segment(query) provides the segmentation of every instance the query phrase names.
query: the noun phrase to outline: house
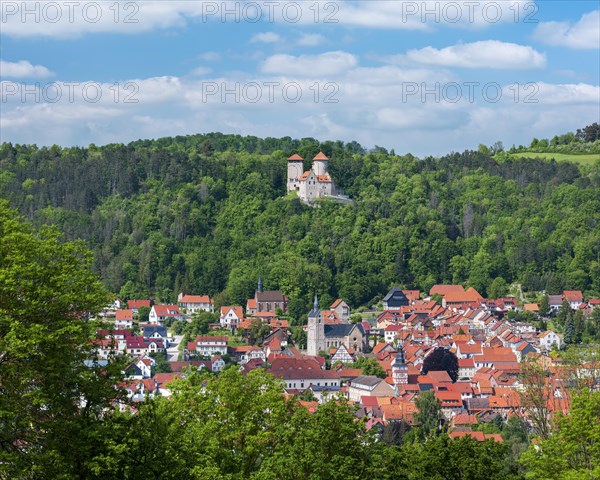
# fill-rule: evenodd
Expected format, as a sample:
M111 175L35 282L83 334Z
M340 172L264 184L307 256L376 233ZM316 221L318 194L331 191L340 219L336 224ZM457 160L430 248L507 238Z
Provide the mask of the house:
M563 293L563 299L569 303L570 307L574 310L578 309L583 301L583 293L579 290L564 290Z
M400 310L401 307L409 305L409 301L407 297L403 291L398 287L394 286L387 294L383 299L383 310Z
M137 314L140 307L146 307L150 308L150 300L148 299L144 300L140 300L132 299L127 302L128 308L128 309L132 309L135 314Z
M190 352L194 352L200 355L211 357L215 355L227 354L227 348L228 336L198 336L194 342L188 342L188 349Z
M407 298L409 302L411 305L416 302L420 300L420 296L421 292L418 290L402 290L402 291Z
M222 328L227 328L233 330L235 330L240 323L242 322L243 318L243 311L241 306L222 306L220 310L220 324Z
M458 374L458 378L461 380L468 380L472 379L476 372L476 370L473 358L458 358L458 365L459 369Z
M189 295L182 292L178 296L178 304L179 308L186 309L187 313L191 314L200 311L205 311L210 313L214 313L214 301L207 295Z
M348 400L354 402L360 402L362 396L394 396L394 388L384 380L374 376L369 376L361 375L349 381L347 392Z
M168 338L167 329L165 326L152 324L145 324L141 325L142 330L142 336L146 339L153 339L157 338L163 340L165 344L168 344Z
M334 354L332 355L330 360L332 365L337 362L346 363L354 363L353 351L347 349L345 345L342 344L336 349Z
M399 332L401 332L404 328L405 327L401 325L391 324L387 326L386 326L384 330L384 341L389 344L393 344Z
M523 310L526 311L530 311L536 314L539 314L539 305L536 303L526 303L525 305L524 303Z
M450 285L438 284L431 287L429 294L431 296L438 295L443 297L448 294L452 293L454 294L461 293L465 293L464 287L461 285Z
M149 322L152 324L161 324L169 318L173 318L175 320L181 320L183 317L177 305L153 305L150 312L149 317Z
M320 364L316 359L308 357L294 358L296 357L278 357L272 361L270 367L265 370L283 381L286 389L305 389L312 385L330 387L328 386L340 387L340 375L335 371L322 369Z
M539 343L541 349L547 351L548 351L554 348L560 349L563 345L562 339L554 332L550 330L542 332L537 336Z
M132 328L133 324L133 309L122 309L120 310L116 310L115 315L115 328L121 329L122 328L128 329Z
M330 307L330 310L334 312L339 320L342 322L348 322L350 318L350 307L346 302L341 299L336 299Z
M131 336L125 338L126 346L126 352L131 355L136 356L143 355L151 353L166 352L167 345L163 340L158 338L154 339L146 339L141 336Z
M548 296L550 311L555 313L558 312L562 304L563 300L563 296L561 295L550 295Z
M211 370L216 373L221 372L227 363L222 359L220 355L216 355L214 356L213 356L211 360L212 360Z
M474 288L470 287L466 291L462 292L458 291L451 291L445 294L442 301L442 306L450 308L455 307L459 307L465 304L472 304L481 305L485 300Z

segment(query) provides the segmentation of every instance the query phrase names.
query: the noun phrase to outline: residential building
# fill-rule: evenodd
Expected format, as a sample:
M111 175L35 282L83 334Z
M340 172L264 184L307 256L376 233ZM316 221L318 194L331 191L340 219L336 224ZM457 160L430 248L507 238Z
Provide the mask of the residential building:
M183 293L178 294L178 304L179 308L186 310L188 314L192 314L196 312L203 311L214 313L214 300L207 295L191 295Z
M383 310L400 310L401 307L409 305L409 301L407 297L403 291L399 287L395 286L386 294L383 300Z
M176 305L153 305L150 312L149 317L149 322L152 324L161 324L169 318L176 320L180 320L183 318L178 306Z

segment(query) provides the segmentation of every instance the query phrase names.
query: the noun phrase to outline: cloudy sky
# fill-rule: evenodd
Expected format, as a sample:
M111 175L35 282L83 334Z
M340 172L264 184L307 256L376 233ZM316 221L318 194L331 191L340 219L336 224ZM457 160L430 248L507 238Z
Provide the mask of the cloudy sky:
M507 146L571 131L600 119L600 12L597 1L344 1L106 1L1 1L0 37L0 140L16 143L79 145L125 142L137 139L218 131L243 135L309 137L325 140L356 140L369 148L377 145L416 155L437 155L501 141Z

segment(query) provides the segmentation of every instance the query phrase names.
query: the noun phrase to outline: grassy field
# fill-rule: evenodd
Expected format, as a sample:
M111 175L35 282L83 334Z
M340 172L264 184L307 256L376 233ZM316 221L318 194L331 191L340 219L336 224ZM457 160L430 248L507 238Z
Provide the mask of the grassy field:
M520 153L511 154L511 157L516 158L524 157L527 158L533 158L554 159L557 161L569 161L585 165L591 165L600 159L600 154L573 154L551 153L524 152Z

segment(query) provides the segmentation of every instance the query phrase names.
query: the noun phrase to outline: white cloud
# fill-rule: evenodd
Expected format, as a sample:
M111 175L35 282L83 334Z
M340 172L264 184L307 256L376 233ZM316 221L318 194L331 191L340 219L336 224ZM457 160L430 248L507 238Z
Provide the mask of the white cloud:
M33 65L28 61L23 60L18 62L9 62L0 60L0 77L7 78L44 78L53 76L55 74L45 67L40 65Z
M251 39L251 43L276 43L281 41L281 37L277 33L271 32L265 32L259 33L254 35Z
M190 74L193 76L204 76L212 72L212 69L207 67L197 67L197 68L193 70Z
M393 56L390 60L395 63L414 62L429 65L436 65L448 67L507 69L519 69L540 68L546 66L546 58L545 54L537 52L533 47L491 40L455 45L439 49L429 46L421 49L411 50L404 55Z
M96 103L84 96L81 87L75 90L74 101L69 101L66 87L60 101L53 103L46 98L51 92L42 90L37 100L31 93L25 98L17 92L4 102L1 123L3 139L10 142L66 145L95 143L126 142L139 138L151 138L211 131L275 137L288 135L297 138L309 136L321 139L357 140L366 146L379 145L418 155L447 153L501 140L505 145L530 143L532 137L550 137L594 121L597 117L600 87L582 83L564 84L539 83L528 89L521 87L518 98L514 99L514 84L502 85L500 101L489 101L481 86L475 88L473 102L469 98L469 90L455 71L431 68L409 69L391 65L376 67L360 66L356 57L344 52L331 52L321 55L286 57L280 67L273 72L266 70L261 73L235 72L223 77L155 77L122 81L116 102L113 83L99 83L103 96ZM283 85L293 81L302 92L301 98L293 101L285 97ZM455 97L456 91L444 89L443 83L461 85L460 98L450 101L448 96ZM257 88L262 90L262 97L253 102ZM323 78L315 87L315 71ZM275 86L273 97L269 97L269 83ZM336 75L332 81L325 77L332 72ZM437 95L430 92L437 87L440 91ZM494 96L493 88L486 94Z
M596 10L591 12L584 14L579 21L574 24L567 22L541 22L536 29L534 33L535 38L541 42L550 45L563 46L580 49L600 49L600 10Z
M297 41L297 45L302 46L312 47L317 46L325 42L326 38L322 35L318 34L303 34L299 40Z
M261 65L261 71L264 73L279 74L303 77L316 77L335 76L343 73L356 66L358 62L356 57L349 53L341 51L333 51L317 55L305 55L295 56L284 54L278 54L267 58Z

